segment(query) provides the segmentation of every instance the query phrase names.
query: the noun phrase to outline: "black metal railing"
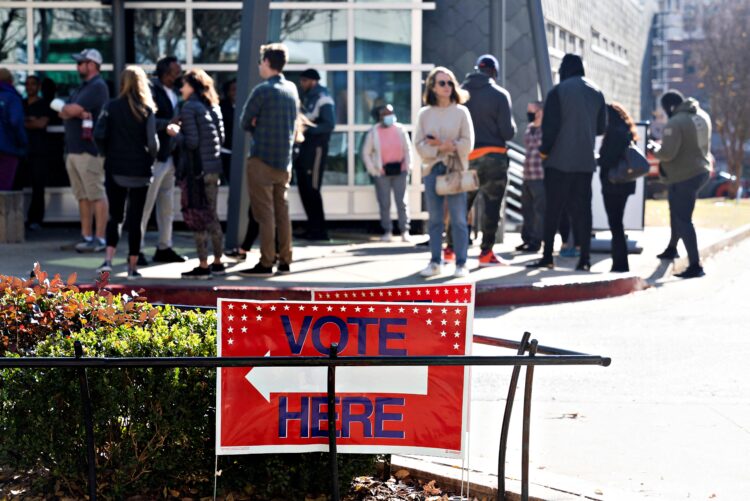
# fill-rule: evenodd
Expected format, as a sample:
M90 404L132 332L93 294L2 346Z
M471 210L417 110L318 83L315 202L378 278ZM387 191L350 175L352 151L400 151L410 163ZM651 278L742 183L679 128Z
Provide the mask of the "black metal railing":
M337 344L332 344L329 357L195 357L85 358L80 342L75 341L75 358L0 358L0 368L76 368L82 399L82 412L86 435L89 500L96 501L96 484L94 426L86 369L145 368L161 367L166 368L190 367L207 368L232 367L297 367L324 366L328 368L328 378L327 382L329 449L331 480L331 497L333 501L339 500L335 415L336 367L344 366L513 366L502 424L499 448L497 501L505 499L505 460L511 414L520 372L523 366L527 367L524 389L522 445L522 500L528 500L530 415L534 368L538 366L594 365L607 366L612 362L610 358L537 345L537 340L529 340L531 336L527 331L520 342L482 336L474 336L475 341L518 350L514 356L437 356L391 357L372 356L358 357L339 357Z

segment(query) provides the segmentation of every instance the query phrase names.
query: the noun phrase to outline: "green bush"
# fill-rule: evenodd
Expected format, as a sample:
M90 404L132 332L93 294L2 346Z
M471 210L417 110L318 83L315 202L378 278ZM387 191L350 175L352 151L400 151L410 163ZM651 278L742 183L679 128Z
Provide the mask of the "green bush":
M98 490L102 499L122 499L138 493L152 497L187 497L211 495L213 488L215 408L215 369L161 369L120 368L87 370L94 417ZM4 314L5 356L74 357L74 341L80 341L87 357L199 357L216 356L216 318L214 312L180 311L171 307L153 307L138 297L120 297L101 290L97 293L80 293L72 286L42 278L37 286L46 288L30 295L31 286L0 277L4 289L0 296L0 314ZM85 443L78 378L75 369L3 369L0 374L0 464L24 471L47 472L36 476L34 489L39 493L62 492L81 497L86 491ZM328 457L325 453L220 457L219 492L241 491L258 499L303 499L307 493L323 493L329 490ZM347 484L354 476L373 473L375 456L339 456L341 484ZM22 332L18 326L40 316L47 319Z

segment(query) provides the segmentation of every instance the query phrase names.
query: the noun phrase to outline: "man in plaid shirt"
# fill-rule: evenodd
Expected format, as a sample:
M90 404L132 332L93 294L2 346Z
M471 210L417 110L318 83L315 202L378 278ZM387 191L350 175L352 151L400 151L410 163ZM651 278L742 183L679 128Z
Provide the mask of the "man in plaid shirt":
M539 151L542 141L542 131L541 126L543 114L543 102L538 101L527 104L527 115L529 123L524 134L524 142L526 150L523 173L524 179L522 191L522 212L523 218L522 237L523 243L516 248L516 250L526 252L536 252L540 249L543 236L543 220L545 209L544 171Z
M242 128L253 134L249 157L246 164L248 184L252 213L259 226L261 258L254 268L240 271L240 274L251 276L273 276L277 252L276 241L278 237L278 273L288 273L292 257L292 234L287 197L287 193L291 176L291 161L299 99L295 85L284 78L282 71L288 60L288 49L282 43L260 46L259 73L265 81L254 88L244 107L241 119Z

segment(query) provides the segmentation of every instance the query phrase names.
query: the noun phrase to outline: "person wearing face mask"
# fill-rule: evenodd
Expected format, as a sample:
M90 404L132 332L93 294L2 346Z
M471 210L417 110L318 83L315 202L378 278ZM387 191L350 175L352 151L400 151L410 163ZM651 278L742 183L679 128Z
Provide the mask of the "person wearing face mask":
M536 252L540 249L543 236L543 222L545 206L544 179L544 170L542 166L542 159L539 151L542 141L542 134L541 127L543 115L543 104L540 100L527 104L527 113L528 125L524 134L524 143L526 150L526 155L524 161L522 194L521 199L522 205L523 225L521 235L523 243L516 248L517 251L528 252Z
M655 157L661 162L661 170L664 182L668 185L668 200L670 213L671 238L666 250L657 257L670 260L677 257L676 243L682 239L688 254L689 266L684 272L675 275L681 278L693 278L705 275L700 261L695 230L692 221L692 216L699 190L708 180L711 169L710 154L711 118L700 106L697 100L690 98L685 99L679 91L670 90L661 97L661 104L669 119L663 131L662 143L660 148L653 147Z
M408 208L406 191L408 175L411 167L411 144L408 134L398 122L391 105L387 105L377 106L372 110L372 116L377 122L366 135L362 149L361 156L368 173L373 177L380 213L381 225L383 230L382 241L389 243L392 239L392 228L390 211L391 191L395 199L402 241L410 242Z

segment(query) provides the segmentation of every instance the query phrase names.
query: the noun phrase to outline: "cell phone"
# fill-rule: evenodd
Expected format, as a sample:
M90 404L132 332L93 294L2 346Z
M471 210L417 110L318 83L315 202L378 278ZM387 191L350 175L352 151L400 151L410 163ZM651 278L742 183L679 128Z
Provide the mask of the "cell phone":
M433 135L429 134L428 133L425 137L430 140L434 140L436 138Z

